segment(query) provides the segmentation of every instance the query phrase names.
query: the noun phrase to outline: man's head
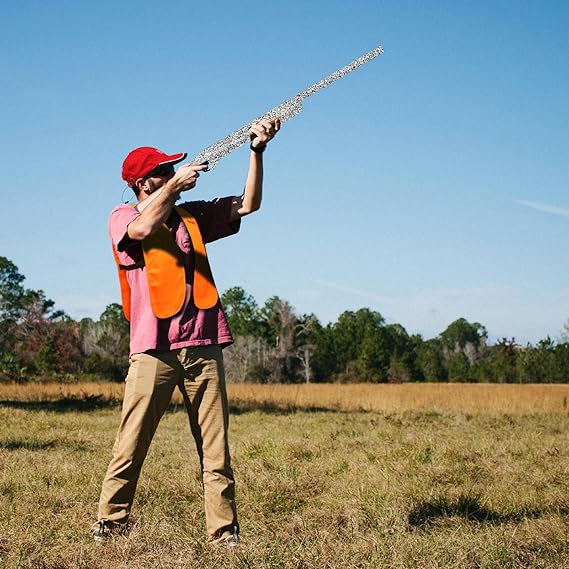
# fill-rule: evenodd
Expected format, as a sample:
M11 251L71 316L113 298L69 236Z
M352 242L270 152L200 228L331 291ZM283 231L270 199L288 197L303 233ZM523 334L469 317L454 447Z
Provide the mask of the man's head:
M187 153L180 153L172 155L168 155L158 149L151 147L139 147L128 154L123 163L122 173L122 177L133 190L137 196L144 190L149 195L174 175L174 165L187 157Z

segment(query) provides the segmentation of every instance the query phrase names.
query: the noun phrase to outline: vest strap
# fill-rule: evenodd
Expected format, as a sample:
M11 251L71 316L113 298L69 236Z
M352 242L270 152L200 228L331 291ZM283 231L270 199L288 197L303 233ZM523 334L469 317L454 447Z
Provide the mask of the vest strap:
M129 265L124 265L119 263L119 268L126 271L135 269L142 268L145 264L143 260L140 261Z

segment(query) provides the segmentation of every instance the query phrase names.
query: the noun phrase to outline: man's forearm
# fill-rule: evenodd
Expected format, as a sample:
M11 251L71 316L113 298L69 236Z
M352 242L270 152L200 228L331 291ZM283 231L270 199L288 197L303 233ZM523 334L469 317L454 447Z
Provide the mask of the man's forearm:
M238 211L240 216L246 215L260 209L262 198L263 172L263 154L252 151L250 152L249 167L244 190L241 200L242 200L241 206Z
M164 223L170 214L175 203L179 196L179 191L177 188L177 183L171 179L165 186L155 193L159 194L155 197L151 196L139 204L141 213L128 227L128 234L131 239L136 240L141 240L151 234Z

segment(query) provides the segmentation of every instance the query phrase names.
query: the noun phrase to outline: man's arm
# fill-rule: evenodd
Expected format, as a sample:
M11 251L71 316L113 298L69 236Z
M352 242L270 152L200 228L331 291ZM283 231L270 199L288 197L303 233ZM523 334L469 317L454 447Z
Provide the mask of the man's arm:
M278 118L272 121L264 120L254 124L250 130L251 141L251 146L258 151L251 150L249 161L249 167L244 190L242 195L233 199L230 217L230 221L234 221L259 209L261 205L262 197L263 173L263 156L262 152L267 144L276 134L280 130L281 122Z
M208 167L204 165L189 164L180 167L176 173L160 190L156 192L156 197L151 195L139 204L141 214L133 221L128 225L127 232L129 238L136 241L140 241L152 233L165 222L170 214L175 203L180 196L180 192L192 189L196 185L200 170L204 170ZM145 207L140 207L143 203Z

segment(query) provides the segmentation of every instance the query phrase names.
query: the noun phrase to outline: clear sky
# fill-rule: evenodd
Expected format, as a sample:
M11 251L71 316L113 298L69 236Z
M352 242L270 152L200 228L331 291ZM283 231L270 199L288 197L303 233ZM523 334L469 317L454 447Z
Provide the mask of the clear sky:
M459 316L485 324L492 339L515 336L519 343L558 336L569 315L569 10L566 1L297 1L190 2L23 0L4 4L0 26L2 198L0 209L0 254L12 260L26 277L26 287L40 288L73 318L98 317L107 304L119 300L119 289L106 228L108 212L121 200L124 186L119 174L123 157L134 147L151 144L169 152L187 151L192 156L240 126L380 44L385 54L307 100L302 113L286 124L266 153L265 197L261 211L245 219L239 235L210 245L209 252L219 289L240 285L261 304L273 294L287 300L301 313L314 312L322 322L334 321L343 311L367 306L412 332L434 337ZM204 199L241 193L249 151L244 146L202 177L191 198Z

